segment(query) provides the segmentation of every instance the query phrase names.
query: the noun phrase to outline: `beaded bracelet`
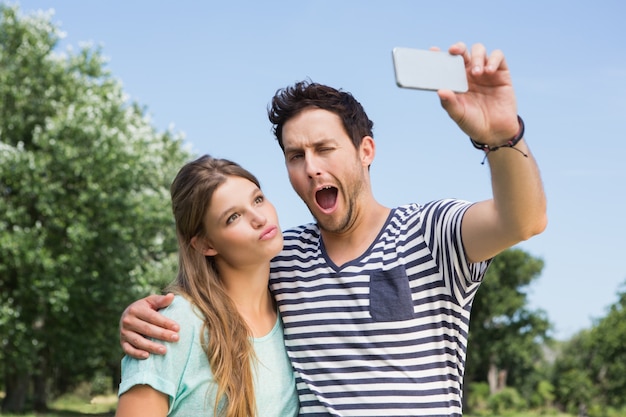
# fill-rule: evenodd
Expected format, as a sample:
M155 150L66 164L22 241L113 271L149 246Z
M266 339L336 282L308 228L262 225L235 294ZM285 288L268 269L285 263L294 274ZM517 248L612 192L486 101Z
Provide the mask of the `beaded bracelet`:
M485 157L481 163L483 165L485 161L489 152L494 152L501 148L506 147L512 148L521 153L524 157L528 157L528 155L519 149L515 148L515 146L523 137L525 129L524 123L521 117L518 115L517 117L519 125L519 130L517 134L512 138L501 145L497 146L491 146L486 144L480 143L476 141L470 137L470 140L475 148L481 150L485 151Z

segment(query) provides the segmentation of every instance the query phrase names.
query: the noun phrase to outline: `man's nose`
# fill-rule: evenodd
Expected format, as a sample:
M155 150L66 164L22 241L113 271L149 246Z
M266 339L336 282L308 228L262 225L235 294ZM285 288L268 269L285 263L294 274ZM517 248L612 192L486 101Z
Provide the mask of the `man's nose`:
M310 155L306 155L308 156L305 156L305 168L307 175L311 178L312 178L321 174L321 171L319 165L319 161L314 157Z

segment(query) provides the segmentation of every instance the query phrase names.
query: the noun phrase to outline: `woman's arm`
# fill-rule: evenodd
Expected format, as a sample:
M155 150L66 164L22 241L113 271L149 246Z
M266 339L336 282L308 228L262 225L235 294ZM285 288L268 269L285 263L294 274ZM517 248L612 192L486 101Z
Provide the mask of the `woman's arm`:
M168 396L154 389L148 385L136 385L120 396L115 417L166 417L168 412L169 404Z

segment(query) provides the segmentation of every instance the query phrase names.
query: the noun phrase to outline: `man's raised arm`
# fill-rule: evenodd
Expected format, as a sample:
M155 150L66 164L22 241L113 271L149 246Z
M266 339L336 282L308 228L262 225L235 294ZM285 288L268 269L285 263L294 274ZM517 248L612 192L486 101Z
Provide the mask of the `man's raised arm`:
M518 117L516 100L508 66L501 51L497 50L488 55L482 44L473 45L470 52L464 44L458 42L449 49L450 53L463 56L466 68L469 88L467 93L458 94L448 90L438 91L442 106L459 126L472 140L471 145L486 153L485 157L489 162L491 173L493 198L476 204L469 208L464 217L462 227L462 236L468 259L475 262L491 258L500 252L543 231L547 224L546 199L538 167L523 137L524 131L523 120Z

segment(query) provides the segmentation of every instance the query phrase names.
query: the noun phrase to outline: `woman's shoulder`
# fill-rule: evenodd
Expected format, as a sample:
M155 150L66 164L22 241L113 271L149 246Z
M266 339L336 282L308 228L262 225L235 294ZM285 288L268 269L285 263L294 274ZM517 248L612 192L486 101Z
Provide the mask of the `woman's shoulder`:
M200 323L203 321L200 314L194 306L192 302L183 295L177 294L170 305L158 311L162 314L162 315L170 319L177 321L181 324L181 320L185 323L199 322Z

